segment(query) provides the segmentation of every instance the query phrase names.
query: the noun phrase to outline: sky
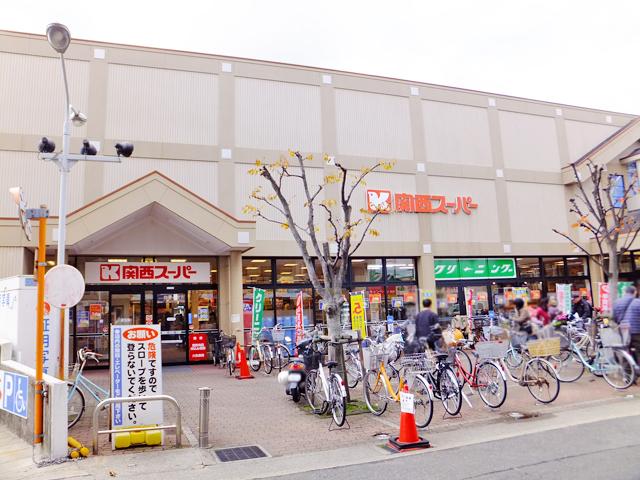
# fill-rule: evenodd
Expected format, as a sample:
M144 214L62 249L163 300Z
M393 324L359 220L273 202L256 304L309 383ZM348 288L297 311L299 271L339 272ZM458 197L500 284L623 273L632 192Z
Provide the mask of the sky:
M395 0L391 1L325 0L321 2L280 0L172 1L20 0L4 6L0 19L0 29L44 34L48 22L65 23L76 38L251 58L377 75L620 112L640 114L640 91L637 85L640 72L640 0Z

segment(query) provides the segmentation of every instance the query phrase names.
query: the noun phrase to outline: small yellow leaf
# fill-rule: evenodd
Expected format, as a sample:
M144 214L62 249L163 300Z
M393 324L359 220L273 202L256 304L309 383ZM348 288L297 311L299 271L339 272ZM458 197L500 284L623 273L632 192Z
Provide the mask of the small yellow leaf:
M289 228L289 227L288 223L281 223L281 228L286 229L284 230L288 230Z
M380 232L378 230L374 229L369 229L368 233L372 236L374 237L378 237L380 234Z

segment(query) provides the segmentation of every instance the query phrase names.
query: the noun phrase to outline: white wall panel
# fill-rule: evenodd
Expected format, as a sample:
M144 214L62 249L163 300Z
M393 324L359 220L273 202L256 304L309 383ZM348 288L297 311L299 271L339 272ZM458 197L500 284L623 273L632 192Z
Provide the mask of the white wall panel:
M564 186L521 182L507 182L507 196L510 207L509 211L512 242L517 243L561 243L566 242L561 236L553 232L553 227L566 233L567 229L567 217L566 212L568 208L564 193Z
M0 52L0 132L16 134L53 135L61 136L65 110L65 95L59 58L52 58ZM89 63L83 61L65 60L70 92L70 100L72 104L90 117L91 112L88 113ZM86 136L86 127L73 128L73 136ZM32 147L36 151L36 144Z
M57 215L59 202L59 173L57 167L52 163L38 160L36 152L24 152L0 151L0 204L0 216L17 216L16 206L8 193L9 188L15 186L22 186L28 203L32 207L37 207L42 204L46 204L49 208L51 215ZM84 162L78 162L73 168L69 176L68 194L67 199L69 212L82 206L84 183L84 172L85 166Z
M478 206L468 215L461 211L456 214L450 211L446 214L442 213L422 214L430 215L432 239L435 242L460 243L487 243L500 241L498 215L498 210L494 180L461 179L462 178L429 176L428 179L429 195L444 195L447 202L457 202L457 197L470 196Z
M412 147L409 103L407 98L395 96L340 89L335 89L337 142L338 151L342 154L394 159L412 159Z
M177 183L212 203L217 205L217 162L212 162L177 160L150 159L146 158L122 158L122 164L105 164L104 168L103 189L103 194L107 194L120 187L156 170L170 178Z
M286 150L291 149L309 152L320 152L322 148L320 88L315 86L247 78L236 78L235 123L236 146L269 150Z
M236 184L236 203L235 216L241 219L256 220L256 240L293 240L291 232L274 223L242 213L243 207L248 204L259 206L265 215L273 220L284 221L284 217L278 212L250 198L251 192L258 186L262 187L262 192L269 196L273 191L265 178L258 175L250 175L246 172L253 166L246 164L235 164L235 178L240 179ZM294 220L300 225L306 226L307 221L307 210L304 206L305 198L298 179L291 178L283 181L283 192L290 203ZM323 168L307 168L306 172L310 188L319 185L323 180ZM319 238L323 238L322 214L319 210L316 215L316 224L322 229ZM296 168L290 168L291 173L296 173ZM287 255L298 255L298 252L291 252ZM278 204L277 198L273 203Z
M216 145L217 139L218 80L216 75L203 73L122 65L110 64L108 71L106 138L127 140L185 144Z
M565 121L569 153L569 161L573 162L577 160L619 129L620 127L569 120Z
M506 111L500 111L499 113L502 143L505 167L509 168L556 172L561 169L556 128L554 118Z
M20 247L0 247L0 278L24 274L23 273L24 248ZM37 237L37 230L34 229L35 234Z
M468 165L489 166L493 165L487 109L483 108L433 101L422 101L424 128L424 135L426 140L427 160L433 162Z
M418 214L412 213L390 213L392 214L379 215L371 226L380 232L380 236L376 237L368 236L366 241L399 242L417 242L419 238L419 229ZM367 207L366 200L366 189L384 189L391 190L392 195L399 193L416 194L416 186L415 175L392 173L379 173L375 172L366 177L366 185L360 185L356 190L352 198L353 211L357 218L363 217L359 210ZM361 233L361 229L358 234L358 239Z

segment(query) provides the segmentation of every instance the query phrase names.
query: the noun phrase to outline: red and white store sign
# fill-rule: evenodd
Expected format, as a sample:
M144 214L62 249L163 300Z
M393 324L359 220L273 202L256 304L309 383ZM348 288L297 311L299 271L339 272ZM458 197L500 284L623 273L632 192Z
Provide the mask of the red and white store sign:
M478 204L473 202L472 197L464 195L453 198L448 198L443 195L427 195L400 193L393 194L390 190L368 189L366 193L367 208L369 212L389 213L393 212L404 213L431 213L456 214L463 213L467 215L471 215L471 211L478 208Z
M207 340L208 338L206 333L189 333L189 361L203 361L207 360Z
M609 283L599 283L599 298L600 308L604 311L611 311L611 306L609 290Z
M210 264L206 262L190 263L186 262L182 263L136 263L126 262L122 263L96 262L87 262L85 266L85 283L90 284L158 284L167 283L171 284L180 283L210 283Z

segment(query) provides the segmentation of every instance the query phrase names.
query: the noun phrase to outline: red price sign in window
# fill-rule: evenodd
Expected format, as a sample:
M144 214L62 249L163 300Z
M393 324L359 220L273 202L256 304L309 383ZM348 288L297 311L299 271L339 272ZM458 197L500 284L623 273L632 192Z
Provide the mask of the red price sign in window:
M207 346L208 342L206 333L189 333L189 361L207 361Z

